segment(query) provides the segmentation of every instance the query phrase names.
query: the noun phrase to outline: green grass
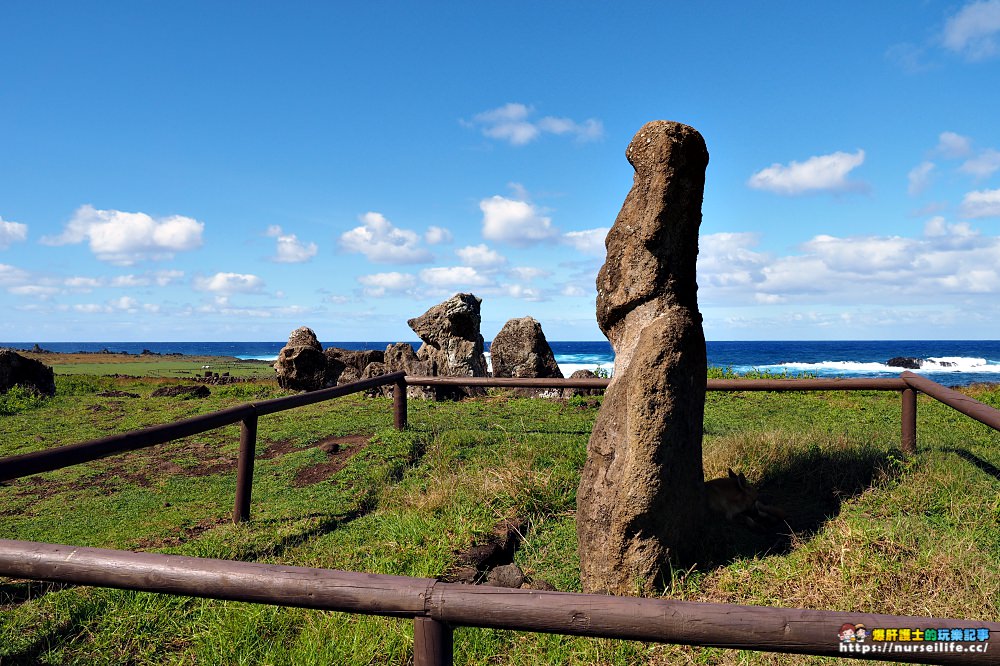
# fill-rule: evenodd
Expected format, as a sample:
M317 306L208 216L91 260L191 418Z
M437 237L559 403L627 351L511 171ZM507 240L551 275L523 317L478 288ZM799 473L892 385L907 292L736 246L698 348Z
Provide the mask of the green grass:
M456 552L487 535L498 522L518 515L531 523L515 559L528 575L566 591L580 591L574 515L576 489L598 401L578 398L560 402L517 398L495 390L487 398L455 404L410 400L408 431L393 431L390 399L354 396L260 418L251 522L231 525L238 429L232 426L168 444L0 485L0 537L415 576L439 576L456 562ZM731 526L712 532L714 546L696 567L674 573L663 596L677 599L995 620L1000 614L1000 435L923 396L918 408L918 455L906 458L899 450L899 395L879 392L709 393L706 398L704 460L707 477L723 475L728 467L744 471L770 501L785 508L798 529L794 537L777 542ZM347 664L406 663L412 659L412 623L396 619L0 579L0 664ZM0 456L39 450L284 394L270 382L215 387L204 401L148 397L164 380L59 374L56 398L7 397L0 420ZM455 633L455 663L537 664L826 663L823 659L459 627ZM328 438L362 434L371 440L335 474L315 484L296 485L301 472L329 460L315 445ZM980 386L968 392L987 403L1000 404L1000 389ZM97 396L111 389L139 394L138 398Z

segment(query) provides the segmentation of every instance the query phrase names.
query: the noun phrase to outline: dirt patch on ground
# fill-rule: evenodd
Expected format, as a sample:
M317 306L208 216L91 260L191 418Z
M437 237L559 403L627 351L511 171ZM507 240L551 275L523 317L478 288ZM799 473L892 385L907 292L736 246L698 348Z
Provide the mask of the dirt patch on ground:
M235 474L236 456L221 455L215 445L206 442L188 441L167 451L162 450L157 447L117 455L92 463L102 467L95 474L81 478L61 481L32 476L9 481L6 485L15 487L14 497L19 498L53 494L87 488L109 493L116 492L125 486L150 487L172 476L182 475L192 477L200 477L229 472ZM111 402L102 410L116 412L119 407L119 403ZM93 405L91 409L99 410L102 405Z
M371 435L351 435L347 436L328 438L316 443L316 447L327 453L329 457L326 461L303 469L298 472L292 483L296 487L308 486L326 480L344 468L350 459L370 443Z
M137 550L149 550L180 545L192 539L213 528L229 522L230 518L208 518L200 521L194 525L174 528L168 536L153 538L145 538L138 540L133 544L132 549Z
M283 440L268 444L263 452L258 451L255 460L270 460L287 454L300 449L290 440Z
M82 486L110 493L115 492L126 486L150 487L173 476L201 477L224 473L236 473L236 456L221 455L215 445L207 442L187 441L166 451L156 447L110 457L96 463L103 467L97 474L80 479L59 481L33 476L12 480L3 484L15 487L14 498L35 497L42 493L46 495L78 489ZM368 444L373 434L363 434L328 438L313 444L330 455L330 459L300 471L293 482L298 487L310 485L327 479L345 466L349 459ZM306 450L288 439L267 445L264 451L255 457L259 460L269 460L295 451ZM91 410L117 412L123 407L118 401L110 401L104 405L92 405ZM21 512L0 510L0 515L11 515Z

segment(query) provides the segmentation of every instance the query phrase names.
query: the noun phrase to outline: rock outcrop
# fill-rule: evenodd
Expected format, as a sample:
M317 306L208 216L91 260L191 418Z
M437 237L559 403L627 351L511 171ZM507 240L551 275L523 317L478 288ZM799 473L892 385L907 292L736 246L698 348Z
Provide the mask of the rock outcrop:
M434 362L427 360L421 361L409 343L396 343L386 347L384 354L384 362L387 372L403 371L409 376L433 376L437 373ZM407 385L407 398L435 398L435 393L432 388L419 386Z
M493 376L503 378L562 378L563 376L538 321L530 316L508 320L493 339L490 350ZM514 393L524 396L557 397L561 394L561 389L540 389L518 388Z
M292 390L309 391L317 390L326 386L327 368L326 357L313 330L307 327L300 327L291 333L287 345L280 350L278 358L274 365L279 385L283 388Z
M582 396L590 396L599 395L605 392L601 389L571 388L564 388L562 397L567 398ZM570 376L571 379L583 378L596 379L597 375L593 371L585 369L581 369L573 372Z
M418 360L432 362L438 376L459 376L484 377L488 374L484 353L484 341L480 331L481 318L480 311L481 299L469 293L460 293L426 311L423 315L409 320L408 325L424 341L417 353ZM435 392L438 398L458 398L470 395L483 395L484 390L473 387L438 387Z
M662 582L669 560L689 558L701 526L703 507L702 432L707 365L704 336L697 301L696 266L701 209L708 154L702 135L688 125L656 120L644 126L631 141L625 154L635 170L633 185L606 240L607 256L597 278L597 321L616 352L614 374L593 428L578 493L577 527L583 591L629 594L639 590L651 592Z
M53 396L56 390L52 368L36 360L22 356L12 349L2 348L0 352L0 393L7 393L14 385L18 385L42 395Z
M349 350L336 347L328 347L323 352L326 358L326 369L325 385L330 386L345 384L375 375L365 375L365 370L369 364L376 363L381 364L384 360L384 352L377 350Z

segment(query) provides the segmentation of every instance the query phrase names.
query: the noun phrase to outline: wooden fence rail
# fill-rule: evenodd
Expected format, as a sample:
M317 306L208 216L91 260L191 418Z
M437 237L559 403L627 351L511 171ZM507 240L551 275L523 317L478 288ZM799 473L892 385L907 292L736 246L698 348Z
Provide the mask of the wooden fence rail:
M707 391L802 391L823 390L846 391L866 390L881 391L898 391L901 395L901 450L911 455L916 452L917 434L916 426L917 410L916 391L902 378L852 378L838 379L816 378L812 379L708 379L706 385ZM405 385L430 386L465 386L511 388L573 388L599 390L607 388L611 380L602 378L578 378L574 379L542 378L447 377L407 376L402 383L396 386L394 407L396 428L407 426Z
M928 663L1000 664L1000 622L690 602L659 599L511 589L440 582L435 579L358 573L324 569L274 565L7 540L0 540L0 575L97 586L414 619L414 660L416 664L451 664L451 628L471 626L740 649ZM838 635L841 625L863 623L869 629L984 629L990 638L967 644L985 650L970 659L969 653L860 652L842 650ZM871 640L865 645L882 647Z
M952 389L943 386L909 371L902 373L901 378L913 389L922 392L964 414L1000 432L1000 411L992 407Z

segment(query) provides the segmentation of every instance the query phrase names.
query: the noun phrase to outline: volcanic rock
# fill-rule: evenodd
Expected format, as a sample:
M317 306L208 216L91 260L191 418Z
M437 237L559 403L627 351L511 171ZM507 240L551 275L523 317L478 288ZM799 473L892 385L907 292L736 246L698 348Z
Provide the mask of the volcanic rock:
M886 361L886 365L892 367L897 367L907 369L917 369L921 368L924 362L922 359L911 357L894 357Z
M491 569L487 575L486 584L492 586L510 588L520 588L525 581L525 575L519 566L513 562L509 564L501 565Z
M531 317L509 319L493 340L491 346L492 372L494 377L527 378L559 378L563 377L539 322ZM561 394L561 389L540 389L518 388L514 393L525 396L536 396L555 397Z
M387 373L402 371L409 376L434 376L436 368L433 360L420 360L409 343L396 343L388 346L384 353L384 361ZM435 398L435 391L429 387L407 385L407 398Z
M635 170L634 183L606 240L607 258L597 277L597 321L615 350L615 371L593 428L578 493L577 529L583 591L622 594L653 591L667 574L669 560L687 560L702 526L703 501L702 432L707 365L705 343L697 301L696 266L702 202L708 154L703 138L695 129L675 122L655 121L644 126L631 141L625 154Z
M591 396L603 393L603 389L568 388L567 388L563 389L563 398L569 398L579 396ZM585 369L580 369L573 372L570 376L571 379L584 378L596 379L597 375L592 371Z
M432 362L438 376L487 377L487 366L484 354L484 341L480 331L481 318L480 311L481 299L469 293L460 293L428 310L422 315L409 320L408 324L424 342L416 353L419 360ZM458 398L470 395L482 395L486 392L480 388L438 387L435 392L437 398Z
M309 391L317 390L324 387L327 373L326 360L319 342L314 332L309 327L300 327L291 333L288 343L280 350L278 358L274 365L279 385L283 388L292 390Z
M2 348L0 352L0 393L7 393L14 385L18 385L42 395L53 396L56 390L52 368L36 360L22 356L12 349Z
M384 363L384 352L377 350L350 350L334 347L329 347L323 351L326 358L327 369L324 383L328 386L338 385L356 381L364 376L365 368L372 363Z

